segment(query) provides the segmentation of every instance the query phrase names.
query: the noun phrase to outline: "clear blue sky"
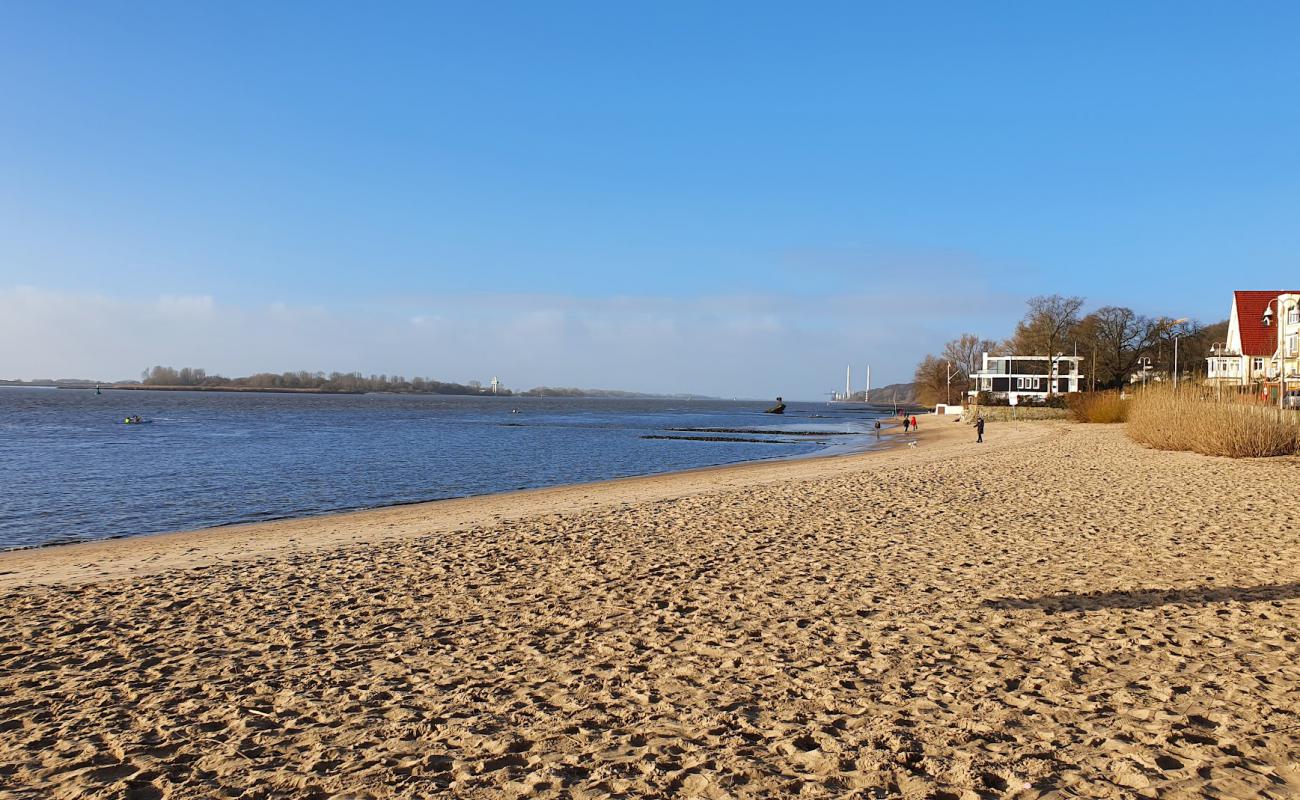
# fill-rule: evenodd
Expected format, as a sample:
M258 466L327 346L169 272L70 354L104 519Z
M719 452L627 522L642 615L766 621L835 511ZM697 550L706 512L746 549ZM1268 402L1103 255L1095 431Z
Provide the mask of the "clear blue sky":
M9 3L0 13L0 378L81 374L123 378L152 363L193 364L228 373L304 367L503 380L516 387L543 383L809 398L842 383L843 363L872 361L878 381L907 379L915 361L964 329L997 339L1009 333L1027 295L1060 292L1208 322L1226 317L1230 290L1296 283L1300 227L1300 7L1292 3L858 3L803 5L749 3Z

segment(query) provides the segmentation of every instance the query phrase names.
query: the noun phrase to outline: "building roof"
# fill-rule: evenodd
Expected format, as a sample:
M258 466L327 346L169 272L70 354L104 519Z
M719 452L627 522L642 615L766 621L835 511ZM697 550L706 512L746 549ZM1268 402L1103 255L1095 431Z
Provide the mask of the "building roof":
M1234 291L1234 302L1241 341L1242 353L1249 356L1273 356L1277 349L1278 336L1276 327L1264 325L1262 320L1265 309L1279 294L1300 294L1297 290L1252 291Z

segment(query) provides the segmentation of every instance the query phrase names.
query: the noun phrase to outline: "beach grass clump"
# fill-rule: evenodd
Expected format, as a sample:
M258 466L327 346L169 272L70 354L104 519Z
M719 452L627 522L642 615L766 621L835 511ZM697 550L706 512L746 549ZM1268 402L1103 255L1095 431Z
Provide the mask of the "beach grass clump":
M1130 401L1127 433L1135 441L1156 449L1192 451L1206 455L1234 457L1274 457L1300 453L1300 412L1284 410L1239 397L1221 399L1194 391L1177 392L1168 388L1155 388L1139 392Z
M1079 422L1108 424L1126 422L1128 415L1128 401L1122 398L1118 391L1102 391L1071 394L1067 399L1068 407L1074 420Z

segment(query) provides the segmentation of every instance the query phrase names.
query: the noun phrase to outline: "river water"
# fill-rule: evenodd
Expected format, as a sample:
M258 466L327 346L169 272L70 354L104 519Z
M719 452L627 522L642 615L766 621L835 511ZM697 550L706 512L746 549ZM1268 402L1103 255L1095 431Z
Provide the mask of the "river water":
M881 444L873 430L874 413L862 406L792 403L783 418L760 413L769 404L753 402L387 395L309 395L139 391L106 391L0 387L0 549L206 527L670 471L744 461L866 449ZM736 438L758 441L693 441L645 436ZM682 428L744 429L763 433L683 432ZM151 424L121 425L125 416L139 414Z

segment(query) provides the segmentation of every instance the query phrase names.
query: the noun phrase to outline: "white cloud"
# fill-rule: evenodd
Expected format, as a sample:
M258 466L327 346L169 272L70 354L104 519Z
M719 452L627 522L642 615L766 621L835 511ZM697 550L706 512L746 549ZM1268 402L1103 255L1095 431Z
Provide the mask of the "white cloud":
M731 295L704 297L585 297L558 295L481 294L372 301L342 309L283 301L253 308L230 305L208 295L131 297L61 292L29 286L0 287L0 378L75 377L110 379L133 377L151 365L194 366L225 375L298 369L415 375L462 381L499 375L514 389L544 384L765 397L771 395L811 398L839 385L844 363L852 360L857 374L868 360L878 381L908 379L918 358L965 329L999 337L1018 314L1020 301L959 286L945 291L892 289L851 295L823 292L797 296Z
M215 309L215 299L208 295L194 296L175 296L165 295L158 298L155 305L159 314L169 317L188 318L199 316L211 316Z

